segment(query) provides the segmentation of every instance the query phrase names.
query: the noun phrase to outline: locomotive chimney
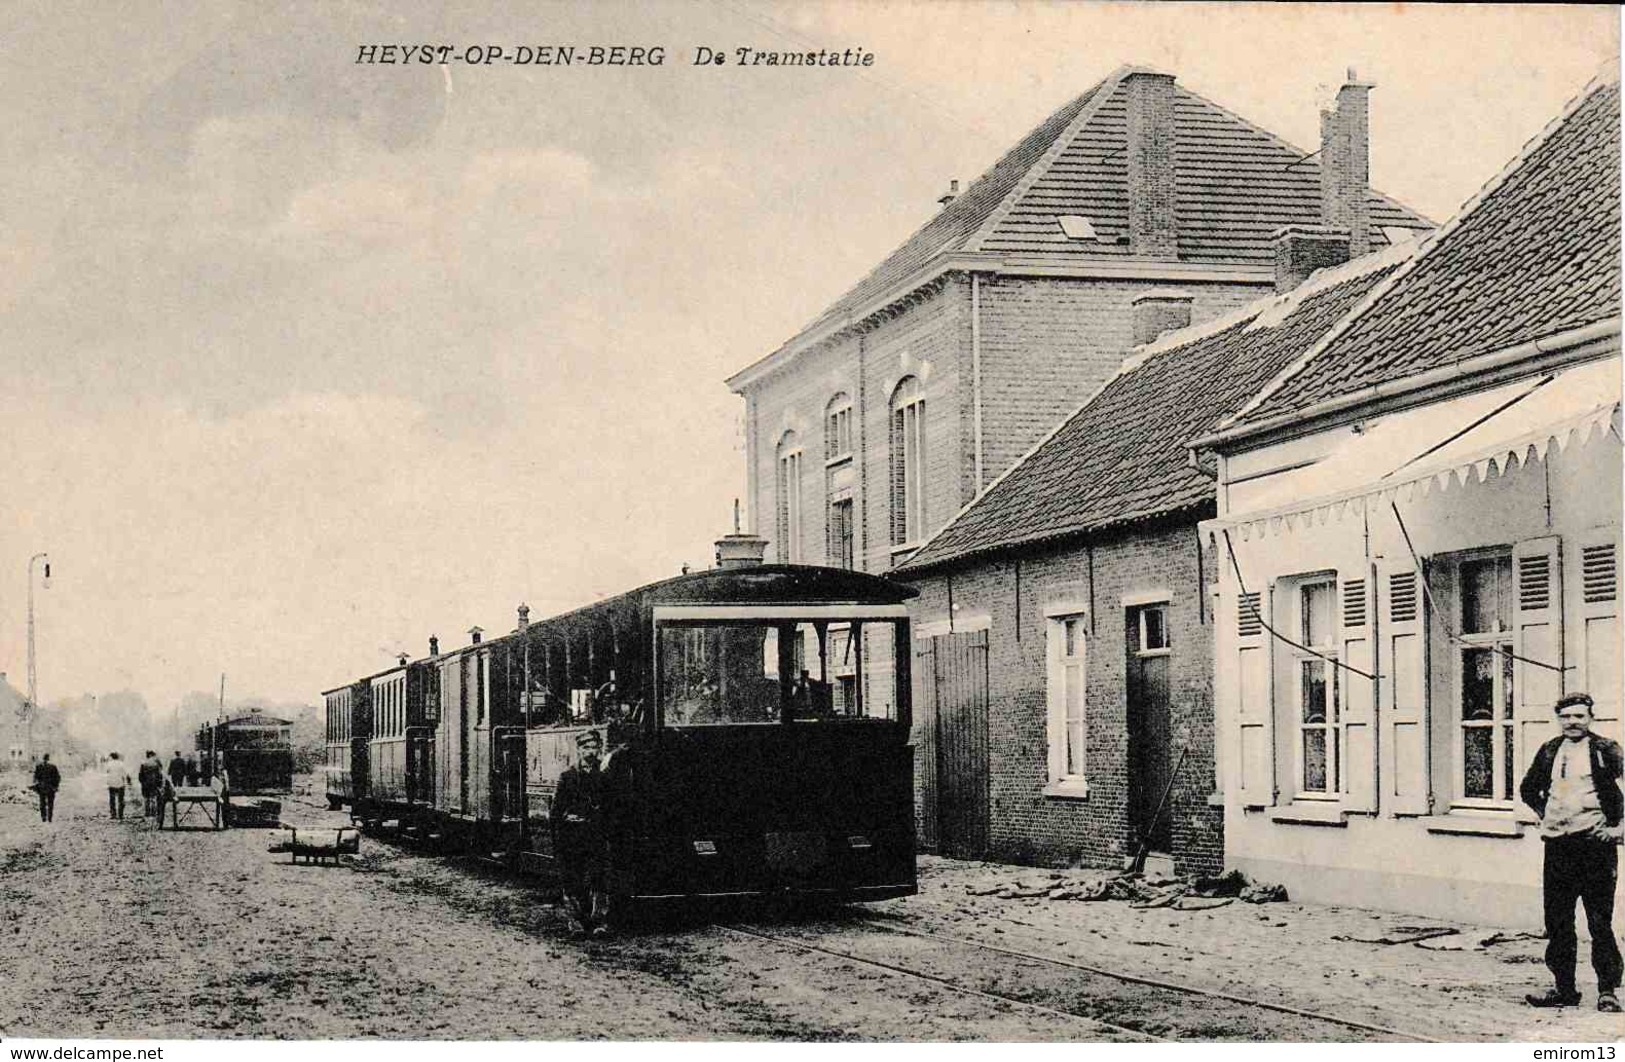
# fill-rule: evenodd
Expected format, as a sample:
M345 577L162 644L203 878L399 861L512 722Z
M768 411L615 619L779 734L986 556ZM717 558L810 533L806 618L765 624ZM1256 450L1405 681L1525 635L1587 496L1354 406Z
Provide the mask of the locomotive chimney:
M405 652L401 652L397 654L398 665L404 667L407 663L410 655Z
M767 544L767 540L757 535L740 532L740 502L734 499L734 530L716 541L715 566L718 570L761 565Z
M439 654L439 641L437 636L431 635L429 638L429 655L436 658Z
M470 637L470 644L480 644L483 632L483 627L475 626L470 628L468 632Z
M517 626L518 630L522 631L528 628L530 622L529 618L530 610L527 604L521 603L517 609Z

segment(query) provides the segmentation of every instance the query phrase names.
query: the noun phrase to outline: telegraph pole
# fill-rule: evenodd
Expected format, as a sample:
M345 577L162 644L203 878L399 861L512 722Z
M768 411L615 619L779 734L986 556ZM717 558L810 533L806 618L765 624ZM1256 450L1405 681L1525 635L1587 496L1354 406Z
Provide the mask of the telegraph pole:
M27 667L28 699L25 708L25 757L32 763L34 753L33 744L33 729L34 717L37 711L37 688L34 605L34 578L35 562L44 560L42 589L49 589L51 571L47 553L41 552L31 556L28 566L27 627Z

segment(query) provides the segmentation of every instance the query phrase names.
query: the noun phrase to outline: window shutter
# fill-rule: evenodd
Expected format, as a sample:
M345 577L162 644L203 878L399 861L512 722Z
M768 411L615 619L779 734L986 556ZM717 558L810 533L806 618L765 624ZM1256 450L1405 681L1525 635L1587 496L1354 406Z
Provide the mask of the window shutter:
M935 640L930 638L917 638L914 643L914 665L912 671L913 699L913 722L910 742L914 751L914 765L918 796L916 803L917 835L920 846L927 851L934 851L938 848L937 699L935 664Z
M1238 595L1232 620L1235 625L1234 656L1234 697L1238 726L1235 780L1244 808L1260 808L1274 805L1276 798L1271 652L1273 640L1264 629L1265 624L1274 625L1270 615L1272 593L1253 592Z
M1589 692L1595 703L1595 713L1601 732L1617 740L1621 738L1621 694L1622 676L1619 613L1620 585L1618 528L1587 535L1578 542L1577 593L1570 599L1577 601L1578 628L1575 632L1573 660L1576 670L1565 674L1567 690Z
M1380 764L1382 801L1395 816L1430 814L1431 806L1426 701L1427 697L1426 600L1423 590L1423 575L1408 556L1404 561L1382 561L1376 566L1378 656L1380 672L1379 700L1383 718L1383 746Z
M1515 777L1520 777L1541 744L1557 734L1553 709L1564 688L1564 673L1558 670L1565 662L1562 623L1560 540L1554 535L1516 543L1513 552L1513 652L1517 658L1514 662L1514 716L1517 747L1514 761Z
M1376 811L1377 741L1375 726L1375 681L1351 670L1340 669L1339 681L1342 691L1342 720L1344 767L1342 783L1343 803L1348 810ZM1361 568L1338 574L1341 593L1340 658L1348 667L1367 674L1375 674L1374 653L1372 582L1368 570Z

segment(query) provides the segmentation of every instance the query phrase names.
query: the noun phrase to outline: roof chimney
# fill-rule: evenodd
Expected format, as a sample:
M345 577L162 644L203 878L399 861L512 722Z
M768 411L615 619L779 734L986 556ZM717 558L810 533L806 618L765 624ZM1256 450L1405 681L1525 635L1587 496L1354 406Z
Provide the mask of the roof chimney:
M1347 80L1339 90L1332 111L1321 110L1321 219L1325 226L1347 230L1349 234L1349 258L1357 258L1370 252L1369 183L1369 92L1373 84L1359 82L1352 68L1347 71Z
M430 657L437 657L439 654L439 641L437 636L430 635L429 640L429 653Z
M1169 259L1178 258L1174 159L1175 147L1173 75L1150 71L1134 71L1124 78L1127 95L1128 231L1130 253L1137 257Z
M472 626L468 631L470 638L470 644L480 644L483 632L483 628L476 626Z
M941 206L945 207L951 203L959 194L959 181L953 178L950 182L948 191L943 195L939 197L937 201Z
M1188 326L1191 321L1192 296L1186 292L1168 289L1150 289L1132 299L1133 329L1133 344L1139 346L1151 342L1165 332Z
M1289 226L1276 231L1272 237L1275 253L1275 289L1278 293L1292 290L1317 270L1343 264L1350 259L1350 235L1347 229L1318 226Z

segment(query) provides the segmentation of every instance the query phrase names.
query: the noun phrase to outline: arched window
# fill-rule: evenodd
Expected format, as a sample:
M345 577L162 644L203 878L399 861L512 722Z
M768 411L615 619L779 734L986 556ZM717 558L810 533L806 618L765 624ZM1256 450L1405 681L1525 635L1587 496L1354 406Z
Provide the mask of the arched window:
M837 461L851 457L853 450L852 404L850 397L844 392L834 396L826 406L825 417L825 451L826 461Z
M798 563L801 559L801 495L800 467L802 453L798 436L792 431L787 431L781 438L776 451L776 473L777 527L776 540L780 563Z
M924 433L925 405L923 389L916 377L906 377L894 390L891 401L890 450L892 544L898 545L918 540L925 535L925 458Z

